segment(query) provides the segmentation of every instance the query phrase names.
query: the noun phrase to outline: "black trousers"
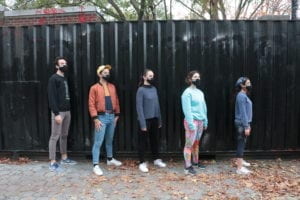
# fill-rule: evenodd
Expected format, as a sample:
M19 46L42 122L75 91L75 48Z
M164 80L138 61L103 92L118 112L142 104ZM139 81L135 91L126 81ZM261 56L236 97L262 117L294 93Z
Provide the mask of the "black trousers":
M139 129L138 136L138 150L140 163L146 162L145 161L144 156L148 141L148 137L150 141L150 145L153 159L158 159L159 153L158 154L159 144L159 139L158 134L159 136L159 130L158 126L159 126L157 118L154 118L150 119L146 119L146 121L147 131L142 131L140 127Z

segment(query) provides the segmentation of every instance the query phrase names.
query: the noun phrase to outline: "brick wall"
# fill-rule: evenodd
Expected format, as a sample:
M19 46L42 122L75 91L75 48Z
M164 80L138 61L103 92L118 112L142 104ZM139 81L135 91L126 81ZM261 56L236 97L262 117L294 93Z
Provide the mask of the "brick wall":
M86 7L80 6L82 7L70 7L58 9L54 8L28 10L8 11L4 11L0 20L0 26L5 27L13 26L16 27L21 26L36 25L59 24L69 24L80 23L95 22L99 22L104 21L100 13L93 7Z

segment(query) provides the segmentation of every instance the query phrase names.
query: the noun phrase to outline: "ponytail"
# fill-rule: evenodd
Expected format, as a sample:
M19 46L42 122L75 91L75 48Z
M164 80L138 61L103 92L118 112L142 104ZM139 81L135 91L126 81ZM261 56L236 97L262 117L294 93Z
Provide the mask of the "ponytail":
M153 71L147 68L145 68L143 72L143 75L142 73L139 80L138 87L145 85L144 84L144 78L142 77L146 76L149 71Z

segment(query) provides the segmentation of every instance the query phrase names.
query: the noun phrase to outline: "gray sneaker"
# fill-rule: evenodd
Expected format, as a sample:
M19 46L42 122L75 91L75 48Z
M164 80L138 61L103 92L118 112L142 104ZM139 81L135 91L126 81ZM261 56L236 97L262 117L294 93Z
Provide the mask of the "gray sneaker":
M200 169L205 169L206 167L206 166L200 163L200 162L198 163L192 163L192 165L199 168Z
M77 162L68 158L67 159L63 159L59 162L63 165L64 164L73 165L77 164Z
M192 166L189 167L184 169L185 174L190 175L195 175L196 173L196 172Z

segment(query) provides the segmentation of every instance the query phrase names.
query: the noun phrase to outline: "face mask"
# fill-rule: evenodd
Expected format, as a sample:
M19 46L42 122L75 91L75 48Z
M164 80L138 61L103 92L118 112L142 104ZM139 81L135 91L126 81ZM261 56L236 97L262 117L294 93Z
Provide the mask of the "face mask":
M249 93L252 89L252 86L250 85L251 86L246 86L247 91L249 91Z
M64 73L68 71L68 66L66 65L61 66L63 67L59 67L59 70Z
M155 79L153 78L151 79L147 79L148 83L152 85L155 83Z
M107 76L103 76L102 78L107 81L111 80L110 79L110 75L105 75Z
M195 79L197 80L192 80L192 84L193 84L197 87L201 86L200 85L200 79Z

